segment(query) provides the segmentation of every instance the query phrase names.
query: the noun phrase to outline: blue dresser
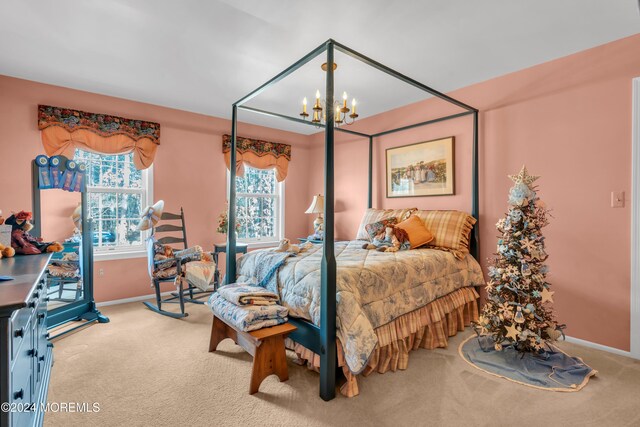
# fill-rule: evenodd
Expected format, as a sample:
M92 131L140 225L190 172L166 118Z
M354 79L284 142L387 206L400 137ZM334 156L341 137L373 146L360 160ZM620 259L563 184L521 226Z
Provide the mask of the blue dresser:
M0 401L4 408L0 412L0 427L11 426L22 427L42 425L44 413L41 409L46 404L48 386L52 363L52 344L48 342L47 325L47 289L45 281L45 271L52 254L42 254L0 259L0 276L14 276L14 280L0 282ZM8 402L9 411L5 411Z

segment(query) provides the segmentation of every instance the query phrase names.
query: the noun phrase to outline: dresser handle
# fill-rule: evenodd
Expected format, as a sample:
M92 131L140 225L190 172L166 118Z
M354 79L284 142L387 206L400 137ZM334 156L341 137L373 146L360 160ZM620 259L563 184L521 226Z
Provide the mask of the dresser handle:
M35 301L31 301L28 303L28 307L30 308L34 308L36 307L36 303Z
M20 399L21 401L24 397L24 389L20 389L19 391L15 392L14 393L13 398L14 396L14 400Z
M21 328L14 331L14 337L24 337L24 327Z
M44 361L45 360L45 356L40 356L39 359L39 361Z
M38 353L37 349L32 349L30 350L29 350L28 354L33 357L37 357Z
M44 313L40 313L39 315L38 313L38 317L40 320L44 319L46 314Z
M39 297L40 293L37 291L33 293L33 298L37 299Z

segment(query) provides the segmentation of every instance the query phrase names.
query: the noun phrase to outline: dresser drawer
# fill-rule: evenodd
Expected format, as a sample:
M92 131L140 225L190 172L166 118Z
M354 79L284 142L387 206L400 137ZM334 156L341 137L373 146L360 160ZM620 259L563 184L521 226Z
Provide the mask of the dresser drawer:
M29 345L31 340L30 327L30 321L34 313L33 308L24 308L16 311L10 320L10 328L11 354L12 355L11 359L14 360L24 340Z
M10 395L11 402L14 403L19 410L11 413L11 426L22 427L31 425L34 417L35 413L29 410L25 410L33 401L34 394L32 388L31 356L20 354L18 358L11 374L12 378L11 383L12 385Z

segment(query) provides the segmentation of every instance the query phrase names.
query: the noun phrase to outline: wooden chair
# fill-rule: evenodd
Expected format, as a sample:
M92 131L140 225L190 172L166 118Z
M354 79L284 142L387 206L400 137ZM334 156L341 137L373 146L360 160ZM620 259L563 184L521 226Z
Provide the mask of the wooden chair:
M164 212L161 217L160 221L173 221L173 223L164 223L155 227L152 231L152 234L147 241L148 268L150 277L155 291L156 299L156 306L150 302L144 302L144 305L153 311L174 318L182 318L189 315L185 311L185 302L200 304L205 303L198 299L206 297L210 292L204 292L187 283L187 288L184 287L185 280L178 280L178 288L176 292L172 292L168 298L162 300L160 285L164 282L175 282L177 277L182 276L183 260L176 258L165 260L155 261L154 242L172 246L179 250L188 248L184 212L181 207L179 214ZM177 274L164 278L158 278L156 274L158 270L158 265L172 260L176 261ZM178 303L180 308L180 313L171 312L162 309L162 303ZM164 233L172 233L175 235L164 235ZM183 247L176 248L173 245L179 245ZM162 233L162 237L158 237L158 233Z

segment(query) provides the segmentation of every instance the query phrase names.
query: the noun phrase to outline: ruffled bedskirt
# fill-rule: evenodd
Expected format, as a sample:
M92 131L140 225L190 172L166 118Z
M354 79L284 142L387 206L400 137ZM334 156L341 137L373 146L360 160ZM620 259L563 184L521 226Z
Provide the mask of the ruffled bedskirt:
M374 372L382 373L407 369L409 360L409 351L421 348L431 349L438 348L446 348L448 344L448 338L455 335L478 318L478 293L471 287L459 289L432 302L423 307L402 316L387 324L375 329L378 340L378 344L361 375L367 376ZM340 388L341 394L347 397L352 397L359 394L357 376L350 371L346 364L340 341L338 340L337 350L338 358L338 366L342 368L347 381ZM305 347L287 338L287 346L297 354L300 364L306 364L311 369L318 371L321 357Z

